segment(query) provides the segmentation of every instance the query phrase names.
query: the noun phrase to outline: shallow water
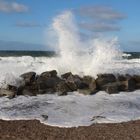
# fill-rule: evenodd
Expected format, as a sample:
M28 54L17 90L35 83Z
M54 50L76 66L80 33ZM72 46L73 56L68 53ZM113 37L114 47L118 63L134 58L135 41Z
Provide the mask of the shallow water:
M0 119L8 120L33 119L37 119L41 121L43 123L50 125L63 127L82 126L87 126L92 124L93 123L114 123L133 120L140 119L140 92L138 89L138 91L126 93L121 92L120 94L116 94L110 95L104 92L98 92L97 94L93 95L84 95L76 93L68 93L70 94L66 96L48 95L40 95L32 97L26 96L20 96L11 100L5 97L0 98ZM47 118L48 115L48 120Z

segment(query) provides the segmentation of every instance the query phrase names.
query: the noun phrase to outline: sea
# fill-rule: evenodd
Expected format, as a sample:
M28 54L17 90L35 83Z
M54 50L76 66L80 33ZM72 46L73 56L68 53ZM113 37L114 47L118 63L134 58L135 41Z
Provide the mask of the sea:
M0 51L0 88L6 88L7 84L18 86L21 84L22 80L20 77L21 74L32 71L36 72L37 74L41 74L43 72L51 70L56 70L59 76L67 72L71 72L80 76L88 75L92 76L96 78L98 74L105 73L111 73L115 75L120 74L140 75L140 52L122 52L118 37L96 36L92 36L92 34L86 38L81 37L81 31L76 23L76 19L71 11L65 11L53 18L51 26L47 32L50 35L46 35L46 42L49 42L49 46L53 46L51 49L55 51ZM62 127L69 127L88 126L95 123L113 123L124 122L132 120L136 120L140 119L140 90L137 90L133 92L121 92L118 94L112 94L110 95L103 91L101 91L93 95L84 95L78 92L71 92L64 96L59 96L56 94L48 94L33 96L18 96L12 99L5 97L0 97L0 119L5 120L29 120L36 119L43 123L47 125Z

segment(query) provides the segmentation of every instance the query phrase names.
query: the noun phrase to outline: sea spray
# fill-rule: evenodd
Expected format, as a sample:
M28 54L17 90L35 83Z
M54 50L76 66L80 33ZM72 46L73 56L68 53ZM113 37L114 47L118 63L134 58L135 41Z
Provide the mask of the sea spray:
M108 73L108 67L110 66L119 59L121 59L122 54L120 50L118 48L118 42L117 38L105 38L101 37L97 38L90 38L86 40L82 41L80 34L80 30L76 24L76 21L74 16L71 11L66 11L62 13L62 14L55 17L52 24L52 28L56 38L55 37L56 43L57 51L59 51L59 57L56 58L51 61L52 68L50 65L50 68L58 70L59 73L64 73L70 71L76 74L80 74L96 76L99 73Z

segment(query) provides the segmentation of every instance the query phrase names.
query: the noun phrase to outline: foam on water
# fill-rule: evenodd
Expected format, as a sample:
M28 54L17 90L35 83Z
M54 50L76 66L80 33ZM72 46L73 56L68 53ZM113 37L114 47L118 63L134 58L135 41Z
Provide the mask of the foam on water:
M69 93L71 94L66 96L48 95L40 95L33 97L24 96L20 96L11 100L8 99L4 97L0 99L0 119L8 120L31 119L38 119L43 123L50 125L64 127L80 126L84 125L85 126L90 125L93 123L114 123L125 121L140 119L140 91L134 91L136 92L128 93L122 93L114 95L108 95L108 94L104 92L100 92L95 95L91 96L86 96L75 93ZM47 116L48 114L48 118L47 120Z
M55 69L57 70L59 75L66 72L70 71L75 74L96 76L99 73L105 73L136 74L140 74L140 59L131 59L133 60L122 59L122 53L118 49L118 42L116 38L106 38L100 37L95 39L91 39L84 41L80 38L78 27L76 25L74 17L72 13L67 11L56 17L53 21L52 28L55 35L56 33L56 39L55 39L57 46L57 50L59 50L59 56L50 58L44 57L32 57L28 56L16 57L0 57L0 87L4 87L8 84L17 85L22 81L19 77L19 75L29 71L34 71L38 74L45 71ZM75 93L71 93L67 96L47 95L39 95L35 97L21 96L15 98L10 100L5 97L0 98L0 119L10 119L14 120L21 119L38 119L42 122L47 124L54 125L69 127L70 126L89 125L95 122L101 123L104 122L116 122L127 121L131 120L140 119L140 91L136 91L131 93L122 93L114 95L109 95L103 92L100 92L95 95L90 96L86 96ZM48 120L46 116L46 115L48 115Z

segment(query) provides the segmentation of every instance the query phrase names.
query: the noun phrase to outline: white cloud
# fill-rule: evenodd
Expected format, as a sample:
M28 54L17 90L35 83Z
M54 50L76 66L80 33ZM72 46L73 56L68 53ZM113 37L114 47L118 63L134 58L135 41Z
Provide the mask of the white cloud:
M125 18L126 16L123 14L117 11L116 11L110 7L104 6L84 6L86 7L82 7L78 9L78 13L82 16L84 16L95 19L102 20L120 20Z
M16 2L10 2L2 0L0 0L0 12L10 13L13 12L22 13L23 12L27 12L29 9L27 6Z
M102 32L115 31L119 31L120 29L121 28L117 25L108 23L93 23L95 24L91 23L81 23L79 24L81 28L82 27L84 29L91 31L98 32Z
M85 29L89 31L96 32L106 32L115 31L119 31L121 28L119 24L120 21L126 18L127 17L123 14L113 9L113 8L101 5L99 7L99 5L97 6L88 6L80 7L80 8L75 10L76 13L83 18L85 18L85 22L84 23L82 22L79 24L81 28Z

